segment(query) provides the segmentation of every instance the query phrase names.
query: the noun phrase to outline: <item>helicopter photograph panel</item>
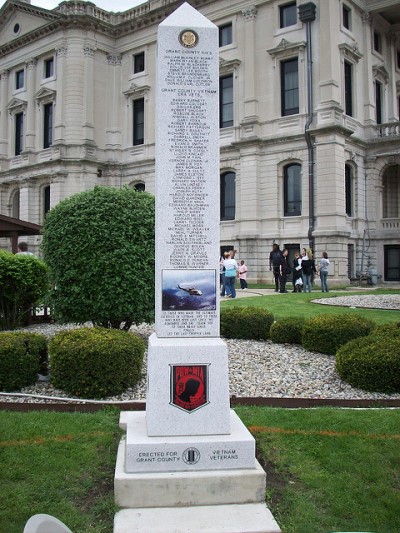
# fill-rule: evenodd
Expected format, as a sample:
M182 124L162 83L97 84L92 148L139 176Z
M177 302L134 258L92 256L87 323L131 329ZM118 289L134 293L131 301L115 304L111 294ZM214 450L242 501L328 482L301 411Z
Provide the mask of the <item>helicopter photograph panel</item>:
M216 310L216 271L211 269L201 270L184 270L164 269L162 272L162 311L173 311Z

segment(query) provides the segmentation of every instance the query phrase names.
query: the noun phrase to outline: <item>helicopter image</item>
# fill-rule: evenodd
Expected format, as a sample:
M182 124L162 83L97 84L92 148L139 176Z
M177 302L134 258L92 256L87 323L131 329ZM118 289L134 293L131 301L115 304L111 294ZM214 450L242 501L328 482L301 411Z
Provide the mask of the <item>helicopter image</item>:
M184 287L179 284L178 283L178 288L188 293L192 296L202 296L202 291L193 286L185 287Z

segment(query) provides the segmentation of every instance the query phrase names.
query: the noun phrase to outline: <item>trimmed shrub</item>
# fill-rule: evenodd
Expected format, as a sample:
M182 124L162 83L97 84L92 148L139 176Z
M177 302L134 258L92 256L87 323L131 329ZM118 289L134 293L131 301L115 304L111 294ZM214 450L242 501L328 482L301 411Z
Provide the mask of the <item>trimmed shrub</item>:
M304 325L306 321L303 317L289 317L287 318L279 319L271 325L270 332L270 336L271 340L275 343L288 344L302 344L302 332Z
M400 392L400 336L394 338L371 335L351 341L339 349L336 355L336 369L340 377L352 386L369 391L374 391L388 393Z
M85 398L102 398L106 396L120 394L137 383L140 378L145 348L145 344L142 339L128 332L95 327L97 328L84 328L59 332L49 342L50 365L53 385L73 395Z
M128 330L133 323L154 322L154 197L149 194L126 188L95 187L91 190L66 198L46 214L42 247L45 260L49 266L53 288L50 295L55 318L61 322L84 323L91 320L97 326Z
M39 334L23 332L4 332L0 334L0 390L8 392L19 390L36 382L40 368L41 360L47 359L47 342L45 337Z
M372 336L382 336L390 338L395 337L400 337L400 322L395 322L397 323L392 323L388 324L380 325L373 329L371 333Z
M251 307L229 307L221 311L220 321L221 329L221 335L227 338L249 339L260 340L268 339L271 325L274 321L273 314L267 310Z
M0 251L0 329L7 330L28 324L32 307L42 304L48 290L48 286L47 267L42 261L32 255L23 255L15 254L5 251Z
M342 346L351 340L359 337L368 335L374 327L375 323L358 315L343 315L323 314L310 319L304 325L302 336L302 345L307 350L331 355L335 355L337 350Z

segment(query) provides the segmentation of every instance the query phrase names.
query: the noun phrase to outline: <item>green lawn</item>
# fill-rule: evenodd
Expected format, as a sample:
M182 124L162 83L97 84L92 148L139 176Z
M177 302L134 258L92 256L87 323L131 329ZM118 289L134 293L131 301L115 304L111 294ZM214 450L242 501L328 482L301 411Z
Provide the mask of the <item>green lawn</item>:
M242 406L235 409L256 437L260 460L267 470L267 502L284 533L327 533L331 531L369 531L377 533L397 533L400 529L400 410L350 410L330 409L290 410ZM117 409L93 413L15 412L0 411L0 531L6 533L21 533L27 519L34 513L51 513L67 524L74 533L111 533L115 508L113 501L113 479L117 447L120 436Z
M364 295L369 294L400 294L400 290L376 289L378 290L365 292L365 291L356 292L352 291L331 291L328 295L319 291L315 291L311 293L294 293L249 297L231 300L227 300L221 301L221 308L232 306L246 306L259 307L270 310L276 319L281 318L301 316L305 318L311 318L320 314L352 314L356 313L372 320L379 324L391 322L400 321L400 312L395 310L365 309L360 308L354 309L346 307L317 304L311 303L311 300L326 298L330 298L360 294Z

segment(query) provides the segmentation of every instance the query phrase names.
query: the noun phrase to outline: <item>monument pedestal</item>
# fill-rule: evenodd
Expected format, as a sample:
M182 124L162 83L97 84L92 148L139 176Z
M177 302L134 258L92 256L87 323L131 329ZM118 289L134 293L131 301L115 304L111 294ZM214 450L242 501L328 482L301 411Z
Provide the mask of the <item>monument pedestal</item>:
M122 439L118 451L114 482L115 502L123 509L115 515L114 533L201 533L227 533L280 533L280 529L264 502L266 474L255 459L254 440L235 413L230 411L231 435L149 437L146 432L146 414L142 412L121 412L120 427L127 431L127 437ZM187 449L197 449L201 456L195 464L187 464L183 458Z

